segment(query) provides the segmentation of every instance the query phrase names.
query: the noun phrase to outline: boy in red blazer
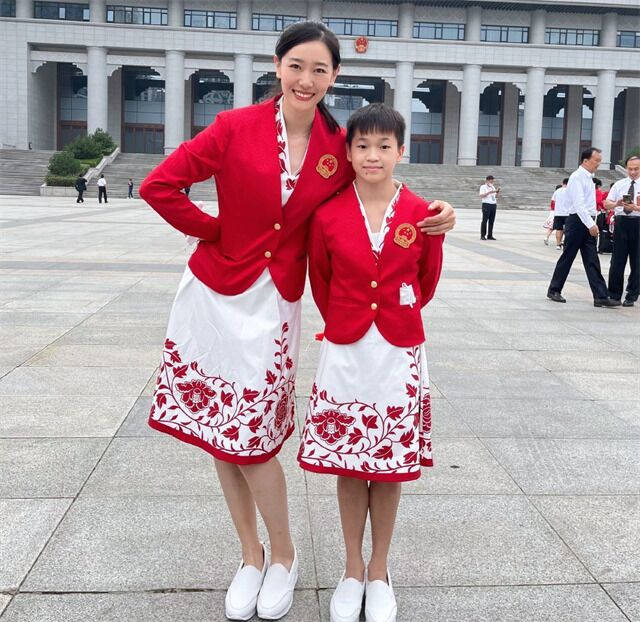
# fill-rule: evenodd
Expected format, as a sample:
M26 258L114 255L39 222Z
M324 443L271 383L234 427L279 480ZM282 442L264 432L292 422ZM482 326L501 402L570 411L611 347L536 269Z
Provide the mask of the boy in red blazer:
M355 182L318 209L312 221L309 248L311 285L314 298L325 322L325 338L309 404L298 459L303 469L338 475L338 498L346 550L346 569L331 600L331 620L335 622L356 622L359 618L362 598L366 589L366 619L370 622L395 622L397 607L386 563L400 495L401 482L420 477L420 466L431 466L430 401L421 309L433 296L441 272L443 236L421 236L416 224L430 214L429 204L393 179L393 169L404 153L405 122L400 114L384 104L373 104L357 111L350 119L347 128L347 156L355 172ZM362 539L368 513L372 524L373 554L366 568L362 554Z

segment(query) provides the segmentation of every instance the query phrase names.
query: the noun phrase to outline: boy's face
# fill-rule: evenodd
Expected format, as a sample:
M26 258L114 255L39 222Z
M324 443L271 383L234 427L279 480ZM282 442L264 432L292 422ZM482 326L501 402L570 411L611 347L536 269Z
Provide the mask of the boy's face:
M404 146L400 147L394 134L373 133L364 135L356 130L351 145L347 145L347 158L352 163L356 176L364 181L375 183L391 178L396 164L400 161L404 153Z

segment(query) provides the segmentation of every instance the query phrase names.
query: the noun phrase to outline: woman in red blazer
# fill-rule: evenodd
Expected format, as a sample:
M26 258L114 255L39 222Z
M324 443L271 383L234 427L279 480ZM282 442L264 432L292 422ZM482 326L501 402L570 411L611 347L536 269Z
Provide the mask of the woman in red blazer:
M345 135L323 104L323 97L337 76L340 60L338 39L321 23L305 22L288 27L278 41L274 60L283 93L263 103L218 114L214 123L178 148L143 181L139 194L166 220L182 233L200 238L179 287L171 313L149 425L213 454L218 475L242 546L243 561L226 595L226 615L231 619L250 619L257 610L261 618L278 619L289 610L297 577L297 557L289 532L285 479L276 455L294 427L294 386L300 335L300 299L304 288L309 220L315 208L354 178L345 156ZM198 209L180 189L214 176L220 213L216 218ZM455 219L451 207L442 203L442 213L424 226L435 233L451 228ZM271 559L257 537L255 506L264 519L270 537Z

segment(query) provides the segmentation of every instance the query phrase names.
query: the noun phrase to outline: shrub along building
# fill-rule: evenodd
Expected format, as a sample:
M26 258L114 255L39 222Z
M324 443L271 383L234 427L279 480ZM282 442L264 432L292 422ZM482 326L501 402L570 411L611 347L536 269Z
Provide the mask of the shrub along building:
M76 137L103 127L112 135L124 153L168 153L209 124L220 110L251 104L266 95L274 80L272 56L279 30L301 19L323 20L341 39L343 58L342 74L327 101L335 116L343 124L354 109L373 101L392 103L408 119L407 158L412 162L569 167L575 166L581 147L592 144L602 147L605 166L640 143L640 9L637 0L557 0L534 3L524 0L499 1L427 0L412 2L262 1L128 0L126 5L113 5L104 0L89 0L89 4L34 0L0 0L1 83L0 146L9 148L60 149Z

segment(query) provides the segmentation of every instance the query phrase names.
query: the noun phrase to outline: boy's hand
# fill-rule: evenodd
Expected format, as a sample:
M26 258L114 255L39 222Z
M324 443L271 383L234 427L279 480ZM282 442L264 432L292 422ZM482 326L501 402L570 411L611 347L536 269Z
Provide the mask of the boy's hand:
M449 203L439 200L435 200L430 203L429 208L441 212L435 216L428 217L417 223L417 225L424 234L431 235L439 235L448 232L455 226L456 218L454 209Z

